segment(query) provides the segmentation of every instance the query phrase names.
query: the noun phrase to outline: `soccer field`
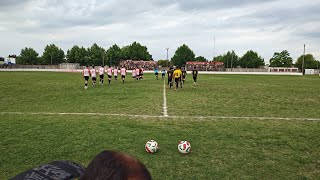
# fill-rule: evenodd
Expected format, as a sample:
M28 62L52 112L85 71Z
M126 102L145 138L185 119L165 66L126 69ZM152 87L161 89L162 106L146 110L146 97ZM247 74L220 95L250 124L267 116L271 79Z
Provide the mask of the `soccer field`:
M187 75L187 80L183 88L176 91L170 90L162 80L156 80L152 74L146 74L143 81L134 81L128 76L125 83L114 83L83 89L83 79L80 74L43 72L0 72L1 93L0 98L0 179L6 179L35 166L55 160L67 159L87 165L95 155L106 149L124 152L136 156L146 165L154 179L299 179L309 178L316 179L320 177L320 78L315 76L212 75L199 75L197 85L192 84L192 77ZM187 155L178 154L177 145L180 140L189 140L193 151ZM159 145L159 152L152 155L145 153L144 146L149 139L155 139Z

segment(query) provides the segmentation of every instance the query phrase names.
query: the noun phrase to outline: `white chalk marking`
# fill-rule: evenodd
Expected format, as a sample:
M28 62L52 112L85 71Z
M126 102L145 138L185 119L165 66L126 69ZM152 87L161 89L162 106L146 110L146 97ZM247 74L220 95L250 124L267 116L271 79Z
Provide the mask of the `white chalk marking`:
M0 112L1 115L69 115L90 116L119 116L123 117L142 118L153 118L174 119L192 119L205 120L203 119L214 120L222 119L231 120L229 119L238 120L289 120L310 121L320 121L320 118L297 118L291 117L293 118L287 117L247 117L227 116L168 116L160 115L162 116L152 115L142 115L122 114L102 113L70 113L66 112L62 113L56 112Z
M164 79L163 92L163 115L164 117L168 117L167 105L166 94L165 80Z

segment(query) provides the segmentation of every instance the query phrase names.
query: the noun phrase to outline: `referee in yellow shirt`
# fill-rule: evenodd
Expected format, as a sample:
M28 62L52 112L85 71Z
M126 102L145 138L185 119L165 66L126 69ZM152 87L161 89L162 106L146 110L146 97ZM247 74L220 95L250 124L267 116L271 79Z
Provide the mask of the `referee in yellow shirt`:
M181 80L182 72L180 69L180 67L178 67L174 70L173 75L173 77L175 81L176 85L176 88L173 90L177 90L178 88L178 84L179 84Z

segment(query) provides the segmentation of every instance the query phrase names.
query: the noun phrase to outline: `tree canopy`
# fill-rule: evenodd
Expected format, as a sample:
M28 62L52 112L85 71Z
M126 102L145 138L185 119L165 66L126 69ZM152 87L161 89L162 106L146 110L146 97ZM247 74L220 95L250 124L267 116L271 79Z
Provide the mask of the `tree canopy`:
M32 48L24 47L26 48L22 49L20 54L17 58L17 63L20 64L27 65L31 65L40 64L40 60L38 56L39 54Z
M257 52L255 52L252 50L249 51L241 57L239 61L239 65L243 68L257 68L261 66L265 65L264 60L259 56Z
M50 64L55 65L60 64L64 62L64 56L65 58L64 51L60 48L59 48L54 44L50 44L45 47L42 57L42 63L45 64Z
M306 54L304 57L304 69L314 69L318 68L319 64L318 64L319 62L315 60L314 56L311 54ZM297 60L297 61L294 66L300 69L302 69L303 55L301 55Z
M270 67L291 67L293 63L292 63L293 61L291 57L290 58L290 54L287 50L283 50L283 51L279 53L280 52L275 52L273 56L270 60Z
M134 42L128 46L126 46L121 49L122 53L122 57L123 59L140 60L148 61L149 60L153 60L152 57L148 51L147 47L146 46L142 46L140 43Z
M215 61L218 62L223 62L226 68L230 68L235 67L239 65L239 58L237 54L232 50L233 51L228 51L228 52L222 55L220 55L216 57L215 56Z
M122 58L123 57L121 48L117 45L115 44L109 48L106 53L106 64L112 66L110 65L114 65L118 66L120 63L120 61Z
M194 61L197 62L207 62L207 59L206 58L202 56L197 56L199 57L196 57Z
M178 48L175 53L172 59L171 60L174 65L179 66L183 66L185 65L187 61L194 61L195 59L195 55L194 53L187 45L183 44L182 46L178 47Z
M170 67L170 61L168 60L158 60L158 63L157 64L162 67Z

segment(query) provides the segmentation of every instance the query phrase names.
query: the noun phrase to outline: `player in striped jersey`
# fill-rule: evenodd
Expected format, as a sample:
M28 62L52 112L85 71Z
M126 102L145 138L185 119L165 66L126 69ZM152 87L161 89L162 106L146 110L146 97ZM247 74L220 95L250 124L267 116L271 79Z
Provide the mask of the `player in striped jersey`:
M140 69L138 67L135 69L136 73L136 80L139 80L140 76Z
M85 69L84 68L82 74L85 80L85 85L84 89L87 89L88 88L87 84L88 86L88 82L90 74L89 66L87 65Z
M126 68L123 66L120 71L122 79L122 83L124 83L125 78L126 74Z
M132 70L132 79L134 80L136 77L136 72L134 67Z
M101 67L99 68L99 72L100 80L99 82L102 86L104 82L104 76L105 70L103 65L101 65Z
M109 66L107 70L108 80L109 85L111 83L112 75L112 68L110 67Z
M91 71L90 69L90 72L92 80L92 85L94 88L96 81L96 70L93 64Z
M113 81L117 82L118 72L118 67L115 67L113 71L114 75L114 79L116 79Z

